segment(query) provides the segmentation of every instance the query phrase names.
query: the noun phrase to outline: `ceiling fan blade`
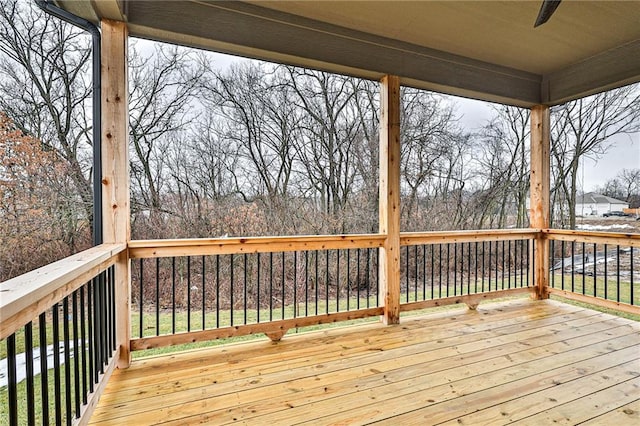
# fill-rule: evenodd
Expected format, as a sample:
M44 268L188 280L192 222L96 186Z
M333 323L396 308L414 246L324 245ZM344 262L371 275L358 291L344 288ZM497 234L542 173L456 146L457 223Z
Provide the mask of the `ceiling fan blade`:
M537 18L534 25L534 28L539 26L547 22L555 11L561 2L561 0L544 0L541 7Z

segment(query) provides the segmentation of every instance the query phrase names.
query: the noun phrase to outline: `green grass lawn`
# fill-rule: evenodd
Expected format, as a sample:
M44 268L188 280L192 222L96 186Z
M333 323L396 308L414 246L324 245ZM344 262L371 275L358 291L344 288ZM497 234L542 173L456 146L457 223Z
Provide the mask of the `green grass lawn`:
M595 277L575 275L572 282L572 278L570 274L564 274L564 290L601 298L605 298L605 286L606 288L606 299L620 302L630 304L631 300L631 285L630 281L620 280L619 285L617 280L610 278L606 280L602 277ZM563 274L554 274L550 280L549 285L557 289L562 289ZM633 305L640 305L640 283L636 281L633 296Z

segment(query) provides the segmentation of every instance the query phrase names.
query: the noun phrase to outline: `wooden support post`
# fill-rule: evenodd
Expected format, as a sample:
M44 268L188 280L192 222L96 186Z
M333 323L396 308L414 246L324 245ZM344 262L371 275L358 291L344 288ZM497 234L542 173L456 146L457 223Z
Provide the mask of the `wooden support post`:
M105 243L127 243L130 239L130 201L128 139L129 130L128 121L128 85L127 54L128 32L126 24L118 21L102 20L101 24L102 36L101 56L102 114L102 164L103 238ZM130 266L127 250L120 255L115 267L116 293L116 333L120 356L118 363L119 369L128 367L131 359L130 348Z
M384 304L384 312L382 319L385 324L399 324L400 302L400 86L398 77L386 75L381 81L380 103L381 107L380 119L379 174L379 232L386 235L384 246L380 249L379 266L380 299Z
M533 107L531 111L531 164L530 187L530 227L538 229L549 229L550 204L550 111L548 106L539 105ZM549 274L549 241L542 232L537 239L535 249L532 253L533 258L536 293L535 294L538 299L549 298L547 289Z

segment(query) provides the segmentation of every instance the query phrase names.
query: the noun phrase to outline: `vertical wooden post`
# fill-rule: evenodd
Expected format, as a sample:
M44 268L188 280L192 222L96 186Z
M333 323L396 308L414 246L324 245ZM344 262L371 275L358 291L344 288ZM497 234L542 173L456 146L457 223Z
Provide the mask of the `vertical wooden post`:
M387 235L384 246L380 249L379 264L380 300L384 301L384 314L382 319L385 324L399 324L400 300L400 86L398 77L386 75L381 81L380 103L381 107L380 120L379 171L379 233Z
M530 227L538 229L549 229L550 204L550 111L548 106L538 105L531 108L531 163L530 186ZM548 298L547 288L549 273L549 242L542 233L536 240L536 246L533 254L534 272L536 291L536 298L541 299Z
M101 74L102 98L102 164L103 238L105 243L127 243L130 239L130 202L128 136L128 96L127 55L128 33L126 23L117 21L101 20L102 38ZM120 256L115 266L116 304L116 333L120 356L118 363L119 369L130 366L130 264L126 250Z

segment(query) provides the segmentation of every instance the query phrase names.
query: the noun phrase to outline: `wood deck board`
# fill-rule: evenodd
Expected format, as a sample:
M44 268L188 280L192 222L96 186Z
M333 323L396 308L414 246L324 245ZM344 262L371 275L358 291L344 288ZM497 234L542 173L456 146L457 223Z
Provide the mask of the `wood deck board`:
M504 424L516 421L523 424L574 423L578 421L607 422L636 417L640 392L637 381L640 370L640 323L553 301L516 300L480 306L477 312L461 310L433 314L414 319L404 319L399 327L370 324L286 337L278 344L262 341L230 345L135 361L130 369L115 371L92 418L92 424L274 424L440 424Z

